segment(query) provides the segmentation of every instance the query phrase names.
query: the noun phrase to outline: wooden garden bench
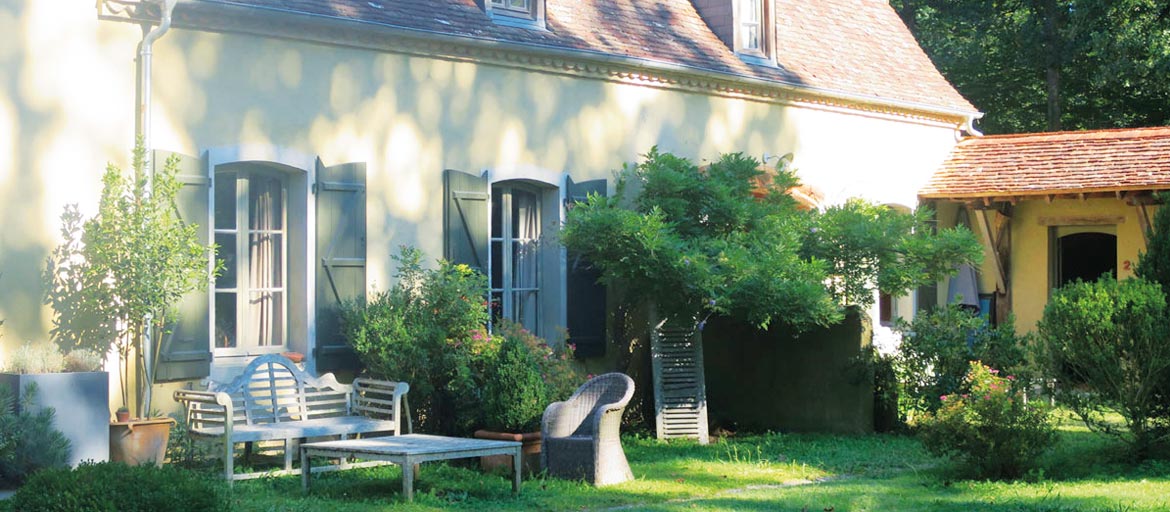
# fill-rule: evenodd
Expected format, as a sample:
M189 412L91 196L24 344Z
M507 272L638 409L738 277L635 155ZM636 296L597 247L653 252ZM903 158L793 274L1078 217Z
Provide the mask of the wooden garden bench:
M225 385L211 383L207 391L179 390L174 392L174 399L184 405L189 433L194 437L221 441L224 445L224 475L229 480L301 473L291 465L297 444L308 438L338 436L342 439L357 435L375 433L393 435L401 433L400 425L406 405L405 395L410 387L405 383L356 378L352 385L340 384L331 373L316 378L304 372L283 356L273 354L258 357L250 363L239 377ZM252 442L284 440L284 470L234 475L234 444L245 443L250 448ZM356 466L343 463L333 466L313 467L314 472ZM410 419L407 411L405 431L410 432Z

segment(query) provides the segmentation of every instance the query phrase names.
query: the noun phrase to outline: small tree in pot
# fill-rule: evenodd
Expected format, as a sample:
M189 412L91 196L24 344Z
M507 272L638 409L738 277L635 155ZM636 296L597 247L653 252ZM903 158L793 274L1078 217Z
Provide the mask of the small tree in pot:
M116 349L120 359L120 378L123 406L133 408L140 418L149 414L154 371L159 357L157 340L174 317L174 308L184 295L207 286L210 279L207 265L209 254L215 247L200 244L196 225L187 225L178 215L176 200L181 184L176 177L178 160L175 156L166 162L161 171L153 173L147 168L144 148L138 143L133 154L133 172L128 174L113 164L108 165L103 177L103 188L96 216L83 222L75 206L67 207L62 219L64 241L50 260L46 273L50 286L48 301L57 312L55 339L105 351Z

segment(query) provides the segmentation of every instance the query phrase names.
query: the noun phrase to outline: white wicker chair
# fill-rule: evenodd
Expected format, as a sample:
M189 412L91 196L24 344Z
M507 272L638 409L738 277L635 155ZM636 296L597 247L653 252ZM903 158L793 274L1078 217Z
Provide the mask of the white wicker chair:
M614 484L630 480L633 476L622 448L619 435L622 415L634 392L634 381L622 373L609 373L593 378L584 384L566 401L553 403L545 410L542 420L542 440L541 463L550 475L564 478L583 479L597 486Z

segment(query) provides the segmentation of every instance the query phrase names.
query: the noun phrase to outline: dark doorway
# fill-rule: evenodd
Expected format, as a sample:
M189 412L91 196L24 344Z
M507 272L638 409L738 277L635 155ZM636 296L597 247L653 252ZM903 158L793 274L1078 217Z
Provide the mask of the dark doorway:
M1117 249L1116 236L1112 234L1088 232L1065 235L1058 238L1056 250L1058 259L1056 271L1057 285L1061 286L1079 279L1086 281L1096 281L1103 273L1110 272L1116 277L1117 267Z

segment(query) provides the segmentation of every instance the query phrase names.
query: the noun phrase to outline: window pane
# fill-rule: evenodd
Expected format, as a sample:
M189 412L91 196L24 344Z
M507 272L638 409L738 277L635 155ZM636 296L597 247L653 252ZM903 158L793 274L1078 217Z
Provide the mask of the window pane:
M220 292L215 294L215 348L233 348L237 346L237 314L236 310L237 294L229 292Z
M491 237L499 238L503 236L502 231L502 223L503 219L502 214L503 194L499 188L493 188L491 202Z
M245 338L260 347L271 346L280 346L284 344L284 316L283 293L279 292L255 292L250 294L247 309L249 333L245 333Z
M514 292L513 304L514 314L512 319L521 324L530 331L537 331L539 328L538 322L539 304L538 298L539 294L535 291L523 291L519 292Z
M490 306L492 319L497 320L503 317L503 299L502 292L493 292L491 295L491 302Z
M282 182L279 178L261 175L249 177L249 228L255 230L265 230L282 229L283 216L281 210L283 206L282 189Z
M505 0L491 0L491 4L497 6L501 6L501 7L505 5Z
M759 43L758 28L757 26L744 26L744 36L743 47L746 49L759 49L760 47Z
M509 4L510 8L527 10L529 6L528 0L509 0Z
M522 190L512 189L512 229L513 237L521 239L533 239L539 237L539 203L535 193Z
M218 246L217 257L223 261L224 267L221 273L216 279L215 287L219 289L229 289L237 287L237 259L236 234L232 233L215 233L215 241Z
M516 288L534 288L539 287L538 277L539 267L539 249L536 241L527 242L515 241L513 247L512 286Z
M762 8L762 0L743 0L740 5L742 20L746 22L755 22L760 21Z
M283 259L282 234L251 234L249 238L249 287L253 289L283 288Z
M490 287L495 288L501 288L503 285L503 264L504 266L502 247L504 242L498 241L491 241Z
M236 229L236 173L218 173L215 177L215 192L214 196L215 206L215 228L220 229Z

